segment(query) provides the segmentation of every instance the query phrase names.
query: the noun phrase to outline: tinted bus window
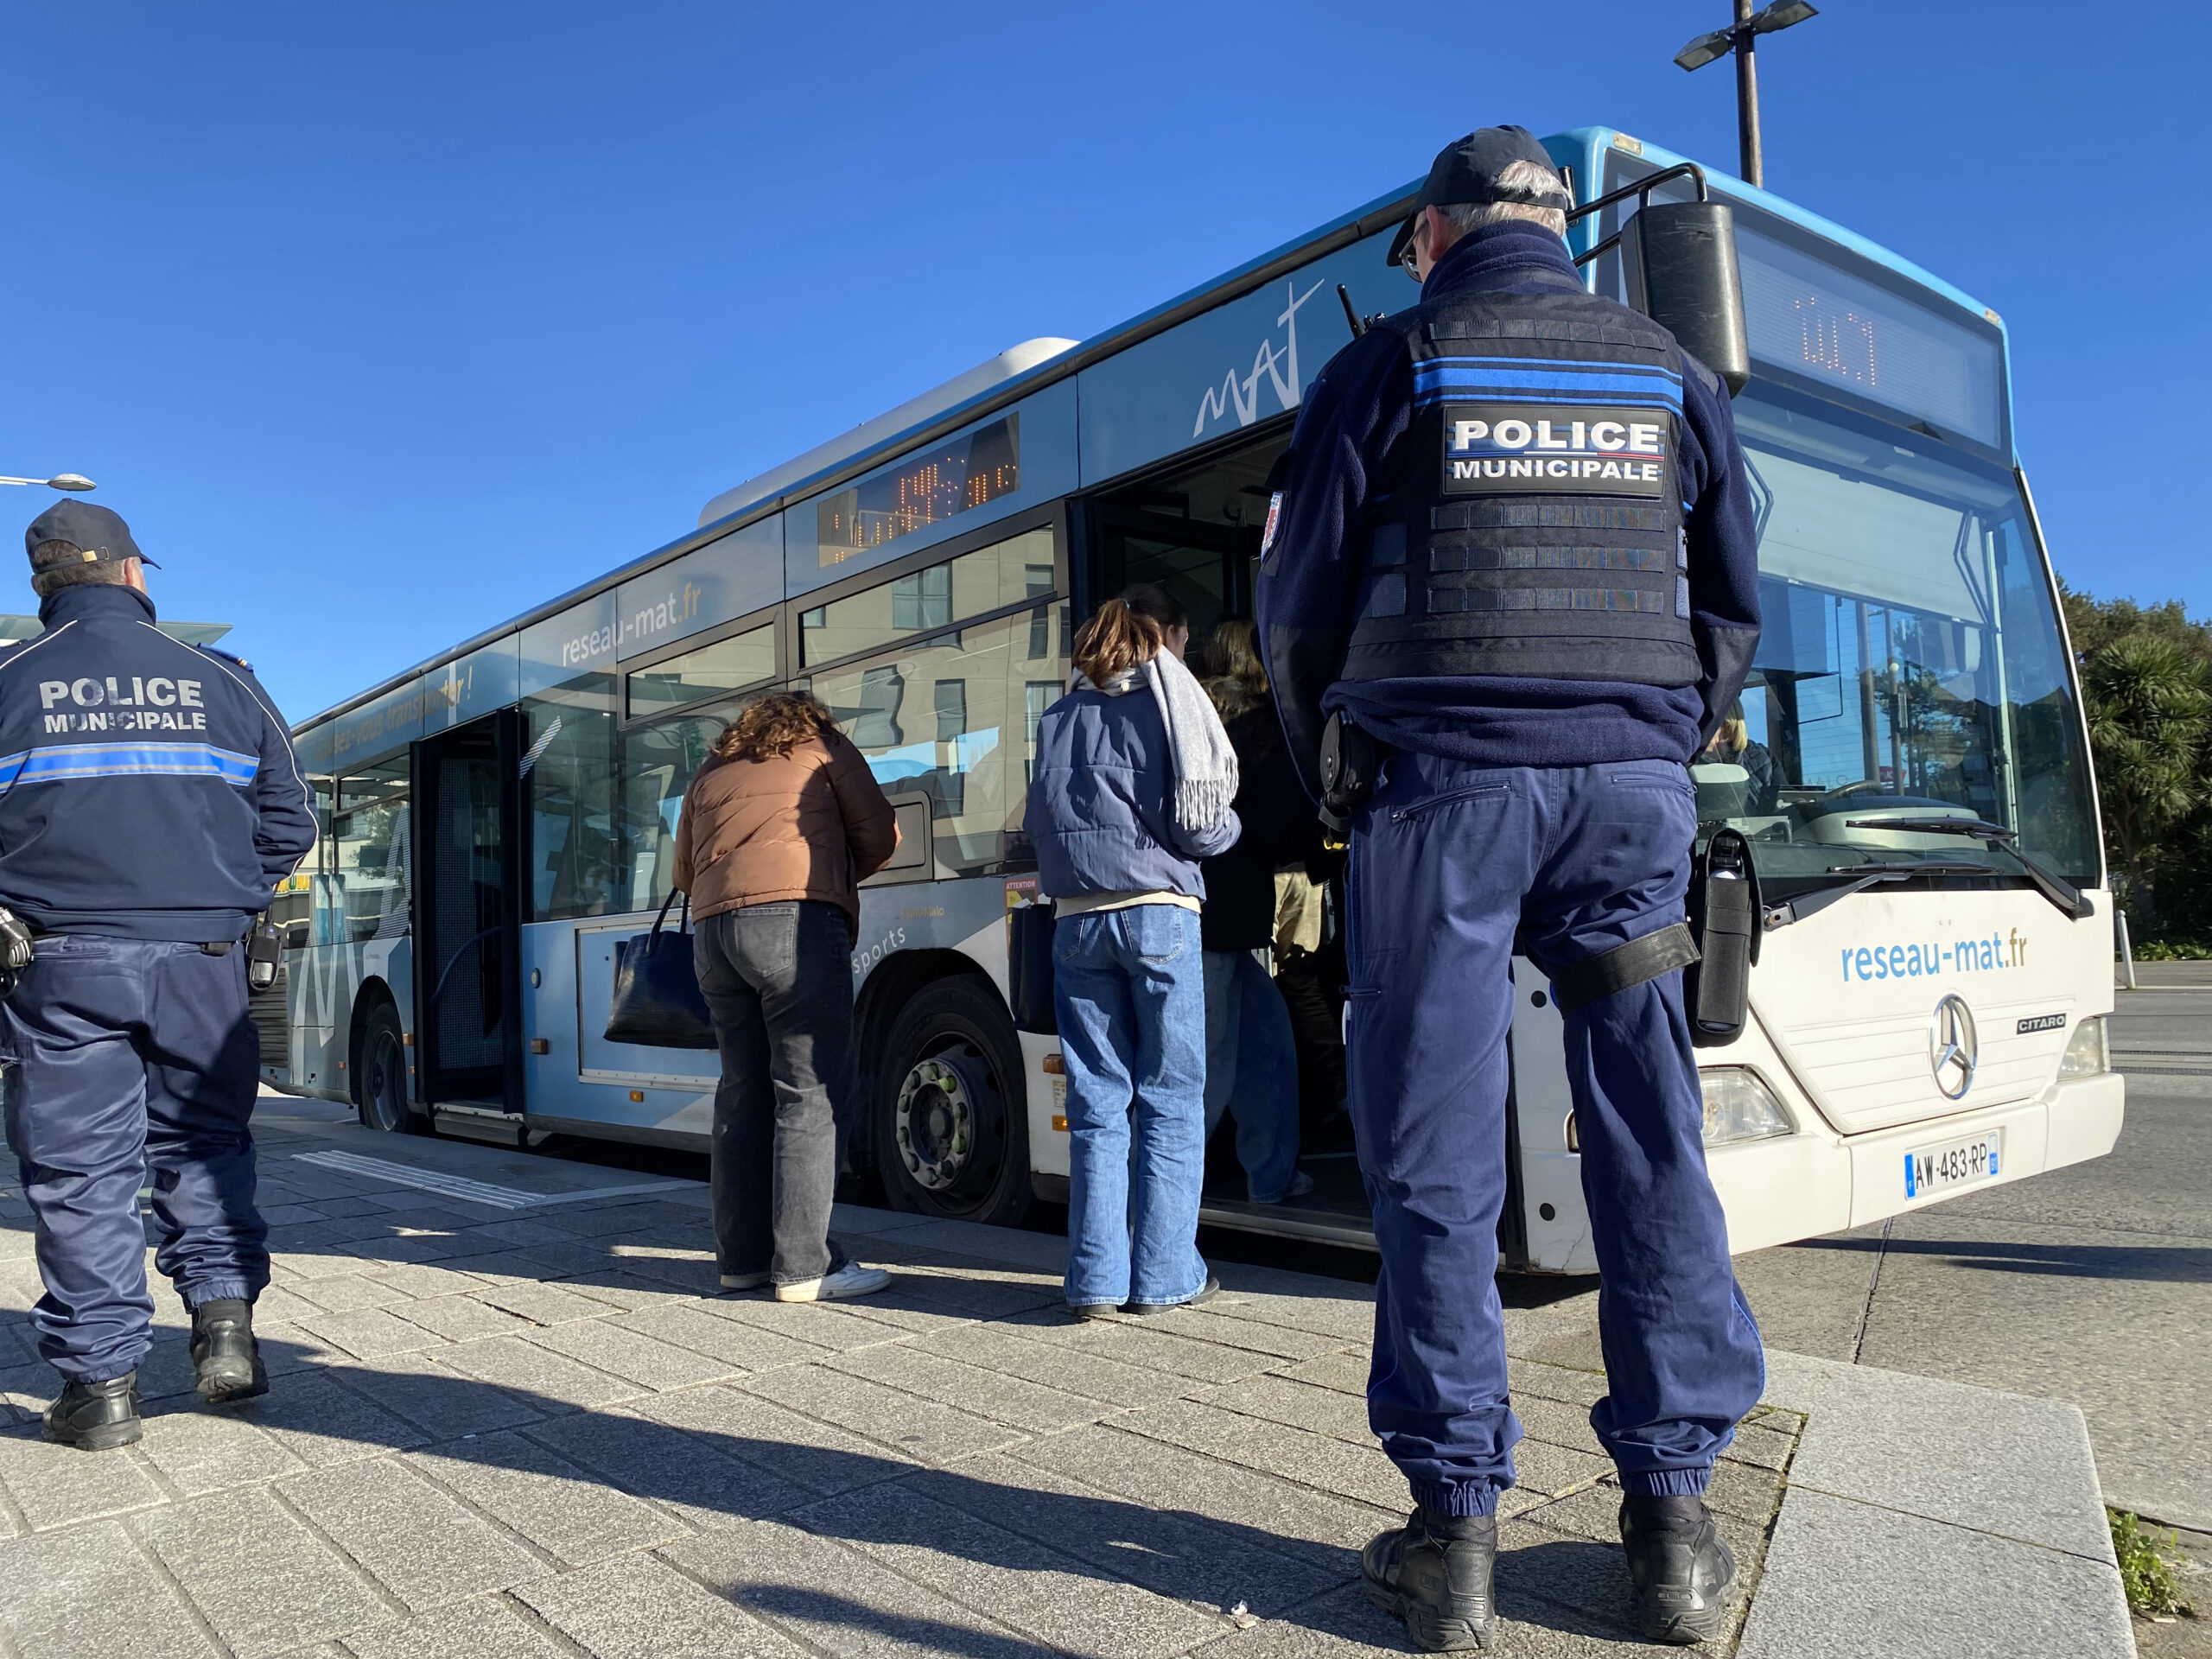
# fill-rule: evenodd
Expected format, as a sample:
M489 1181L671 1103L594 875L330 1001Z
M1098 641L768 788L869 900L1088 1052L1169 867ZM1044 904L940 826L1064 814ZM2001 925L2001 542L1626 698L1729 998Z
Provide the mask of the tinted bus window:
M683 796L713 744L737 710L734 704L711 713L686 715L629 729L623 734L621 781L626 860L623 909L641 910L658 907L671 890L675 854L675 838Z
M613 676L596 674L525 702L529 736L523 765L531 817L531 915L534 920L604 914L620 906L622 864L614 747Z
M410 931L409 906L412 887L407 767L401 760L343 777L337 781L337 806L332 826L333 858L327 891L315 904L316 944L344 944L404 937Z
M690 703L772 677L776 671L773 625L754 629L627 674L627 713L633 717Z
M1050 530L1039 529L802 613L802 652L808 665L830 662L896 642L900 638L941 629L958 620L985 614L1051 594L1054 587L1053 537Z
M1065 603L1055 601L1020 613L941 635L888 657L833 671L814 679L813 693L830 706L887 792L921 791L931 797L940 861L957 870L973 874L1012 857L1019 843L1038 717L1065 688Z

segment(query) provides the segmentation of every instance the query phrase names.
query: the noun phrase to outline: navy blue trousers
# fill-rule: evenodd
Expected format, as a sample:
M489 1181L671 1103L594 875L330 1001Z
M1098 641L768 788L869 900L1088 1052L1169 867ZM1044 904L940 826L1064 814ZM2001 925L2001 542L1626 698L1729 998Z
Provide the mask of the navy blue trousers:
M1681 766L1654 761L1552 769L1481 767L1437 757L1396 753L1353 831L1348 880L1350 1101L1381 1255L1370 1421L1422 1505L1459 1515L1490 1513L1513 1478L1512 1448L1522 1431L1510 1408L1496 1230L1504 1198L1511 959L1516 949L1551 972L1682 918L1694 823L1694 790ZM1630 1492L1700 1493L1738 1421L1764 1390L1763 1347L1732 1272L1724 1216L1707 1175L1701 1138L1702 1103L1677 970L1566 1015L1565 1039L1584 1191L1600 1270L1599 1326L1610 1390L1590 1417Z
M255 1154L248 1125L257 1092L260 1045L250 1017L244 949L210 957L195 944L48 934L5 1004L6 1133L36 1224L36 1257L46 1289L32 1316L41 1353L68 1379L94 1382L135 1370L149 1347L153 1307L143 1264L146 1236L137 1198L149 1174L159 1266L190 1306L217 1299L256 1297L268 1281L266 1230L255 1208Z

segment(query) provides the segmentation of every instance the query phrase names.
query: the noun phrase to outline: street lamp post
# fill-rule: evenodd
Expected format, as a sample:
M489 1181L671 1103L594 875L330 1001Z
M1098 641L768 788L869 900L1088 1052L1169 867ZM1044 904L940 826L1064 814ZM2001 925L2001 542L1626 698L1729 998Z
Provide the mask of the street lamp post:
M15 486L41 486L60 491L80 493L93 490L96 486L92 480L79 474L64 473L47 479L7 476L0 476L0 485Z
M1758 35L1778 31L1818 15L1808 0L1777 0L1754 15L1751 0L1734 0L1734 22L1731 28L1709 32L1694 39L1675 55L1674 61L1685 71L1694 71L1732 52L1736 59L1741 176L1750 185L1763 187L1763 165L1758 101L1754 43Z

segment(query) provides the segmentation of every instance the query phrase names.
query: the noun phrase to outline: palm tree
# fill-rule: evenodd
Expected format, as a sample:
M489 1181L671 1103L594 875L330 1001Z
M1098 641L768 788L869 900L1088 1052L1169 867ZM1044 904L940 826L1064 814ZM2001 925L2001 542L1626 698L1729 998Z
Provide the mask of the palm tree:
M2208 799L2206 762L2212 758L2212 697L2204 664L2179 642L2150 634L2134 634L2113 641L2092 655L2083 670L2083 689L2107 833L2131 902L2140 904L2149 896L2151 880L2169 854L2165 838Z

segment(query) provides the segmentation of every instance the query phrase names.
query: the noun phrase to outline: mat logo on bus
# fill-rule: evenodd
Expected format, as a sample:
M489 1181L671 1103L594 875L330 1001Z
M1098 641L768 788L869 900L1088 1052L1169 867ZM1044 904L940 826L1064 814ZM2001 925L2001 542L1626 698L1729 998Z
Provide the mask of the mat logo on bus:
M1446 404L1443 410L1443 490L1447 493L1498 492L1592 493L1656 497L1662 494L1672 469L1669 464L1669 420L1662 411L1636 408L1541 404Z

